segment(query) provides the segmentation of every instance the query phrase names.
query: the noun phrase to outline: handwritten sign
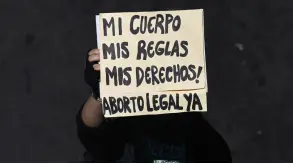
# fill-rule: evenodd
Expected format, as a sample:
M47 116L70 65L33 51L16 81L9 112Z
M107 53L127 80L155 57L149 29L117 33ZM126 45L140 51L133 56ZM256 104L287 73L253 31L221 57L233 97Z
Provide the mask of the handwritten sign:
M182 10L180 11L144 12L126 13L104 13L99 15L97 31L100 42L98 43L101 51L101 80L100 85L101 91L101 95L105 117L116 117L159 114L200 111L207 111L206 102L207 83L206 78L203 24L203 10Z

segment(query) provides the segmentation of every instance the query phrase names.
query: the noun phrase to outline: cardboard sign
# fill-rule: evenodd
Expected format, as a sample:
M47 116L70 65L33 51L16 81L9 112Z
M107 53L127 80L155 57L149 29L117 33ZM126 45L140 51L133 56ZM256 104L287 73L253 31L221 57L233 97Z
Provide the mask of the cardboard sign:
M97 16L97 34L98 44L101 54L101 80L100 85L101 95L105 117L117 117L143 115L161 114L198 111L207 111L206 102L207 82L206 78L203 23L203 10L183 10L179 11L142 12L126 13L104 13Z

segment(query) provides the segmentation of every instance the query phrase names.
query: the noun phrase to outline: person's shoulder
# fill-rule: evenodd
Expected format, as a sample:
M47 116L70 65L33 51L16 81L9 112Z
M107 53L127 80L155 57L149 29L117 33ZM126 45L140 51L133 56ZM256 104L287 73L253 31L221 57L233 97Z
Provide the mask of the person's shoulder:
M199 154L202 156L197 158L208 161L215 162L232 162L232 159L230 149L227 143L223 137L208 121L205 120L198 125L200 126L194 126L193 131L190 135L187 141L188 142L190 154Z

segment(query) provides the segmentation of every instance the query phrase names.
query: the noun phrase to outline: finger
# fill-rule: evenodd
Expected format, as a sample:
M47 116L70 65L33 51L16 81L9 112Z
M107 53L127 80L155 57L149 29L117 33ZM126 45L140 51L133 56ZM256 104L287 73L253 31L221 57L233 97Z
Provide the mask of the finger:
M100 54L100 50L98 49L92 49L88 54L89 56L94 55L99 55Z
M100 71L100 64L94 64L93 67L95 71Z
M89 62L93 62L100 61L100 55L92 55L88 57Z

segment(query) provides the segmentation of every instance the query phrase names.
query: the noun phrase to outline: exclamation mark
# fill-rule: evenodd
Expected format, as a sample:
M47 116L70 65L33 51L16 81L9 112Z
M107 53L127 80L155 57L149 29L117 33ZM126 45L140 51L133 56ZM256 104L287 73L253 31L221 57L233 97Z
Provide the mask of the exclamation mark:
M202 71L202 67L200 65L198 68L198 71L196 75L197 75L196 81L195 81L198 85L199 81L198 78L199 78Z

